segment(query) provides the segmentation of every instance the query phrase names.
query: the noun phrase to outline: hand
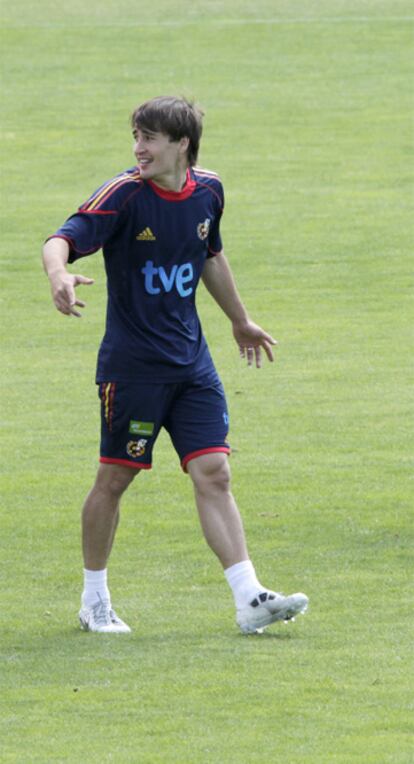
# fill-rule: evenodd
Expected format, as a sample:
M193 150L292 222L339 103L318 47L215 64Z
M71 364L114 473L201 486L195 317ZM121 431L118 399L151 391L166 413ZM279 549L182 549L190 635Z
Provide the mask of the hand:
M81 317L81 313L75 309L75 306L83 308L86 306L86 303L76 298L75 287L81 284L90 285L94 283L94 280L80 275L71 274L65 270L54 274L50 276L52 296L56 308L65 315L72 315L76 317Z
M233 323L233 332L235 339L239 346L241 358L247 358L247 366L252 366L254 358L257 369L261 367L262 356L261 349L263 348L270 362L273 362L274 358L272 350L272 346L276 346L278 342L256 324L248 319L242 323Z

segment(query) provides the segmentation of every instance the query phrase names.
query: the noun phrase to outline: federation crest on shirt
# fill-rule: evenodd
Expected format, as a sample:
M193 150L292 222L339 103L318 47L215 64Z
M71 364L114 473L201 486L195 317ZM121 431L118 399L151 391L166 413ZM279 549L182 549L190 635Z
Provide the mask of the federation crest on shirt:
M136 441L132 440L127 443L126 449L127 453L130 457L135 458L142 456L145 452L145 448L147 441L146 439L140 439Z
M198 224L197 229L197 233L198 237L202 240L204 240L207 238L209 231L211 222L209 218L206 218L204 222Z

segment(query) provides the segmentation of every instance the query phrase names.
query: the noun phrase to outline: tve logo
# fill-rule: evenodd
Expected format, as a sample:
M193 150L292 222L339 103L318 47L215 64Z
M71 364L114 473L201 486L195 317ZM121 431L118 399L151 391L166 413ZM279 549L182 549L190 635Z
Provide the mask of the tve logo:
M152 260L147 260L144 267L141 270L145 278L145 289L148 294L155 295L160 293L161 288L155 284L160 283L166 292L170 292L175 284L177 291L181 297L188 297L193 291L193 286L186 286L193 278L193 267L191 263L184 263L179 266L173 265L169 275L163 266L155 267Z

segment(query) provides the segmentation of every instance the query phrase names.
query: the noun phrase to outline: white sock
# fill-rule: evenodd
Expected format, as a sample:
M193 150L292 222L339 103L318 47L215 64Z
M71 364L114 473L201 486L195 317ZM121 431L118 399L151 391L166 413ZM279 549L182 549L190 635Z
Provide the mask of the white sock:
M100 570L96 571L84 569L84 587L82 595L82 606L89 607L95 604L100 600L106 600L110 602L110 593L107 584L107 569Z
M230 567L224 570L225 576L233 592L236 608L240 608L246 605L256 596L259 591L264 591L265 589L257 579L254 567L250 560L245 560Z

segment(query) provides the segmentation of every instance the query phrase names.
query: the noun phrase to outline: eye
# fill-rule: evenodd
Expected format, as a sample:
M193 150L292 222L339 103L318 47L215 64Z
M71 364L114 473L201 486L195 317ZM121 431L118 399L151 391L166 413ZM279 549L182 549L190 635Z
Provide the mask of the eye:
M146 131L135 130L132 132L133 138L136 142L137 141L141 138L141 140L146 141L144 142L154 141L156 137L155 133L146 132Z

